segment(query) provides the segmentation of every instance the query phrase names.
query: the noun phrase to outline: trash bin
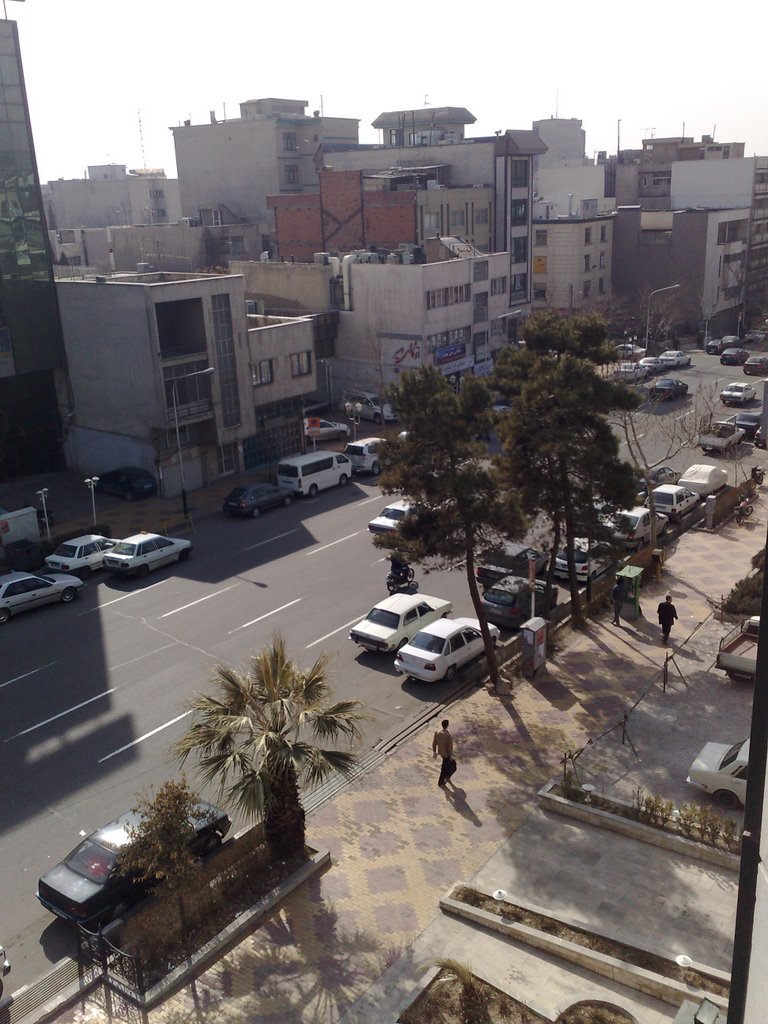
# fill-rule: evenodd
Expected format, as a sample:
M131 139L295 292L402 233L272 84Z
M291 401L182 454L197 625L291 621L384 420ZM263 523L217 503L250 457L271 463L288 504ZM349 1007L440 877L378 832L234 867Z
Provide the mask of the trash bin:
M5 545L6 563L11 570L31 572L39 568L42 564L41 544L25 539L11 542Z

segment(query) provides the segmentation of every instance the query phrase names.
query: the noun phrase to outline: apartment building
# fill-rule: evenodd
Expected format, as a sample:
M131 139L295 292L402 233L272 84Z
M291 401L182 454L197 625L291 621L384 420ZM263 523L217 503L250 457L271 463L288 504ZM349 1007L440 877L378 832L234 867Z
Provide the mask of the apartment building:
M535 221L533 225L533 309L553 309L564 315L587 312L606 312L612 299L612 283L613 216L601 216L590 218L576 217Z
M178 180L168 178L162 169L141 169L127 170L124 164L88 165L86 178L48 181L43 188L43 193L48 229L55 230L69 228L105 228L112 225L158 225L176 223L181 215L181 209Z

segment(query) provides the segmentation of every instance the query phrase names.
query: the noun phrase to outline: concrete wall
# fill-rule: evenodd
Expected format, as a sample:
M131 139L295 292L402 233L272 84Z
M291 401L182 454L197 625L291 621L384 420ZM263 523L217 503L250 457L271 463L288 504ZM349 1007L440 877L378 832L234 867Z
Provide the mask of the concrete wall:
M268 305L308 312L326 312L332 309L330 282L333 276L333 267L320 264L308 264L272 262L249 262L231 261L230 271L243 276L246 297L256 299L264 299Z
M558 217L573 216L587 217L592 214L612 211L615 207L615 198L605 198L605 169L603 165L557 167L540 169L537 176L537 188L538 200L534 209L534 217L550 220ZM584 202L592 204L589 209L584 209Z
M578 166L584 163L586 134L582 127L582 120L575 118L552 118L532 121L532 128L547 146L547 151L536 158L538 170L549 167Z
M49 198L45 205L49 228L85 227L96 228L117 225L176 222L181 214L179 182L174 178L127 176L119 180L97 180L83 179L48 181L46 189Z
M248 350L251 363L267 359L272 359L273 384L251 387L250 405L259 405L301 396L317 389L317 368L314 356L314 336L312 322L308 320L282 320L273 317L265 318L252 316L248 318ZM299 352L312 352L312 374L303 376L292 377L290 354ZM262 322L262 326L250 326L257 322Z

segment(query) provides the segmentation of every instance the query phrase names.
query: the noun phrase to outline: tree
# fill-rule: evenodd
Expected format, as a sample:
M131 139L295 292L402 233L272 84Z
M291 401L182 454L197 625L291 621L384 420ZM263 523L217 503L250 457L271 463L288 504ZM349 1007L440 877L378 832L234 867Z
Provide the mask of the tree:
M402 520L395 537L378 537L375 542L388 547L404 545L414 560L452 563L463 559L472 603L481 628L491 682L498 690L499 680L493 640L490 634L475 575L476 552L503 537L519 536L524 526L515 495L499 486L498 476L485 457L485 446L475 439L487 435L492 426L492 396L480 378L464 378L458 394L433 366L404 373L399 385L390 391L407 436L388 442L382 457L387 465L380 482L386 492L400 492L415 503L415 512Z
M251 820L264 820L265 837L274 858L283 860L304 849L304 815L299 788L301 782L313 787L335 773L350 777L356 766L354 753L312 745L310 737L322 742L342 737L351 742L359 738L358 722L364 717L360 701L341 701L330 704L331 691L327 681L328 655L322 655L305 671L288 657L284 639L278 634L250 660L250 669L246 674L224 665L217 666L213 679L215 694L197 694L189 704L197 719L176 744L175 753L182 765L193 752L198 759L200 772L205 782L217 782L224 801Z

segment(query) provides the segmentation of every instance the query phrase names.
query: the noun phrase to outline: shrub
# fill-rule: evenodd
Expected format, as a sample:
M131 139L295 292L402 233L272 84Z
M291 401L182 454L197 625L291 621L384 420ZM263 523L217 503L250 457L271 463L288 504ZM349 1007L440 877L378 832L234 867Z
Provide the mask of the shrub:
M760 614L760 609L763 579L762 566L748 576L737 582L723 603L723 612L744 617Z
M697 805L688 802L679 809L679 824L682 832L687 838L692 835L697 822L699 809Z
M738 840L735 823L729 818L725 818L722 822L721 835L723 841L730 851L736 844Z

